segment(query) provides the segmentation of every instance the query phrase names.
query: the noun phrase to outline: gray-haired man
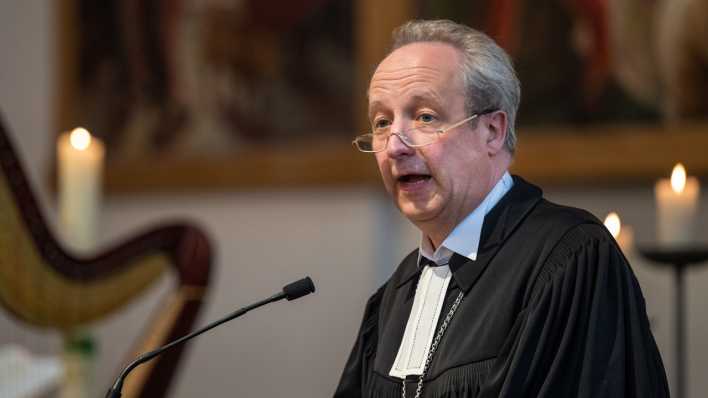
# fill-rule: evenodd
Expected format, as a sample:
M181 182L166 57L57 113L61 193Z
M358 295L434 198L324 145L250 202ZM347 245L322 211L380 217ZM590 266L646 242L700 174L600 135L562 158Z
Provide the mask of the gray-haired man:
M373 131L354 140L360 151L374 153L385 187L402 213L421 230L421 246L405 258L388 281L369 300L357 340L334 397L664 397L669 395L664 369L648 324L641 291L622 253L600 222L586 211L553 204L543 199L541 189L507 173L516 147L514 124L520 97L519 84L508 56L486 35L450 21L414 21L401 26L394 34L393 51L378 65L369 86L369 117Z

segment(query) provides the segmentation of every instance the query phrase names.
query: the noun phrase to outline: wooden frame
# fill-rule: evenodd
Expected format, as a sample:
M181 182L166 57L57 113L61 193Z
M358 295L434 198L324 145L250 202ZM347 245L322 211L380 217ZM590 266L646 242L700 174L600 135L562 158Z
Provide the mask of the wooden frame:
M685 126L606 126L581 129L564 126L553 126L519 131L519 147L512 171L536 182L560 185L594 183L606 184L650 181L667 174L676 162L683 162L691 175L708 175L708 124L694 124ZM113 165L106 170L106 187L109 193L172 192L215 190L236 190L256 188L289 189L310 186L379 185L379 180L372 157L357 152L345 141L333 141L314 148L273 149L268 147L216 160L204 157L165 159L156 164L148 159ZM354 8L357 29L356 34L357 82L359 97L354 102L360 106L353 111L360 116L360 126L365 125L365 89L372 70L387 51L391 29L413 16L411 0L394 0L383 2L372 0L356 0ZM57 132L71 127L75 111L77 34L73 0L63 0L58 7L58 88L56 102Z

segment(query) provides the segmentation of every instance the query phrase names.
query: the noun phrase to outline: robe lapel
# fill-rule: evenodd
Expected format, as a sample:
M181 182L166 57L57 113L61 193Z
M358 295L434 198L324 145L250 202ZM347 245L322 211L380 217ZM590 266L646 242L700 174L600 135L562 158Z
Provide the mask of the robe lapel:
M450 267L453 273L453 278L466 294L482 274L503 244L529 213L542 199L542 192L540 188L527 182L520 177L513 176L514 184L510 190L485 217L482 229L477 259L473 261L459 254L454 254L450 260Z

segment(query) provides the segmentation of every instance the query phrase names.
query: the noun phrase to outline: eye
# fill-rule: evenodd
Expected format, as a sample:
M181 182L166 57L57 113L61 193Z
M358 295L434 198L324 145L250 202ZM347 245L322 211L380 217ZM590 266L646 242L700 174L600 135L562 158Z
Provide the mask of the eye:
M418 116L416 120L420 122L425 124L429 124L434 122L438 119L433 114L427 113L423 113Z
M388 119L380 119L374 120L373 127L375 131L387 129L390 125L390 121L386 120Z

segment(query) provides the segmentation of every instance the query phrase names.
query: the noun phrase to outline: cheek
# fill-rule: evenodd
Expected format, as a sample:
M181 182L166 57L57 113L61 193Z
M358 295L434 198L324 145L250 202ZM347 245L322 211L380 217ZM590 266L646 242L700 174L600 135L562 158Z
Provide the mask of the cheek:
M486 160L483 155L476 151L474 147L468 143L464 143L457 145L452 145L446 148L445 156L439 156L435 172L435 176L439 183L441 185L448 190L452 191L467 190L466 186L471 182L478 181L480 176L484 174L484 169L487 167Z
M460 164L455 159L459 158L458 150L460 150L453 145L440 145L438 146L424 147L425 151L421 151L421 154L429 172L430 172L435 180L442 184L450 180L454 175L465 172L459 168Z
M391 176L390 163L385 155L378 153L375 156L377 165L385 186L388 189L390 189L391 181Z
M385 175L386 170L386 166L387 162L384 155L379 154L381 153L376 153L375 156L376 162L379 170L383 177L384 173Z

